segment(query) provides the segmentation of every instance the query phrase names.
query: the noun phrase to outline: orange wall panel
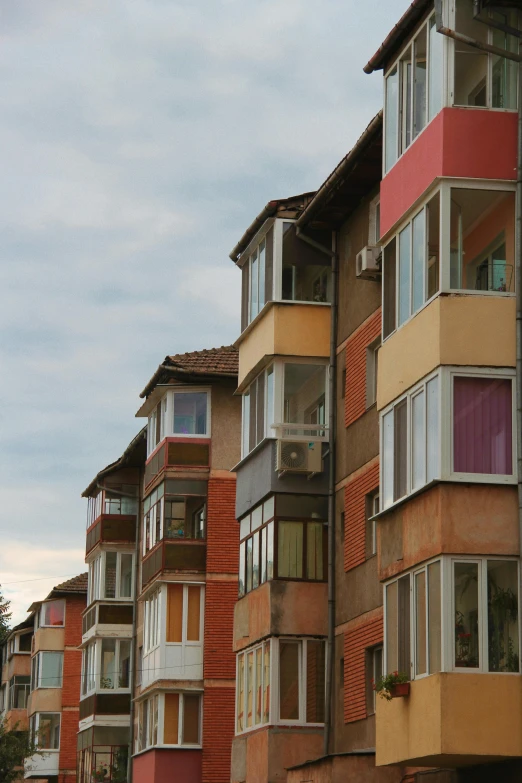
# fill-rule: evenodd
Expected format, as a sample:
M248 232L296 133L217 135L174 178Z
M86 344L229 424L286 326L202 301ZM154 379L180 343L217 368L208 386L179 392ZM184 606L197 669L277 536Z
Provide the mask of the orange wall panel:
M369 345L381 335L381 307L375 312L349 337L346 346L346 377L345 400L345 426L347 427L366 412L366 351Z
M344 638L344 722L349 723L367 718L366 695L366 649L383 642L383 620L382 615L356 626L353 630L346 631Z
M347 571L363 563L366 558L366 495L379 488L379 463L375 462L364 471L360 473L345 485L345 504L344 509L345 517L344 522L345 526L344 545L344 569Z
M237 600L238 581L223 581L207 581L205 597L204 650L204 678L223 679L235 679L235 655L233 649L233 626L234 606Z
M204 695L203 751L202 758L202 783L229 783L231 766L231 750L234 733L235 688L231 687L217 688L205 688Z

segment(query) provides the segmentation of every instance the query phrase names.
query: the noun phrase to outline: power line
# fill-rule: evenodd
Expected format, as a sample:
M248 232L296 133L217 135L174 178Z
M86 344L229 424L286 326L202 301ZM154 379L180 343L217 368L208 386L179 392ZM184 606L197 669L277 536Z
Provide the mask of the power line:
M78 575L76 574L68 574L64 575L60 575L44 577L37 578L24 580L20 580L9 582L0 582L0 586L4 586L12 584L16 584L28 582L41 581L49 579L56 579Z

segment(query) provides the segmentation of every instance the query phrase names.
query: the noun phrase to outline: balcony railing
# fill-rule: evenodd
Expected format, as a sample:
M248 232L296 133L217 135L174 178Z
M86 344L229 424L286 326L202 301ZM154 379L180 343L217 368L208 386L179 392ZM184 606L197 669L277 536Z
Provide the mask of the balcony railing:
M30 683L24 683L22 684L16 683L10 686L9 691L9 710L16 709L27 709L27 702L30 691Z
M136 538L136 523L137 519L136 515L126 515L104 514L87 530L86 543L86 553L90 552L95 545L100 542L135 542Z
M206 571L206 542L195 540L181 540L163 540L149 553L142 563L142 589L158 573L163 570L180 572L200 573Z
M124 604L112 603L110 604L98 604L88 609L84 614L82 620L82 634L84 635L93 627L97 624L122 625L132 625L133 619L133 608L132 604Z
M145 467L144 481L145 487L163 470L168 467L204 468L209 466L210 452L210 441L206 439L192 439L188 441L178 438L167 438L148 460Z
M130 694L121 693L115 694L106 693L102 694L95 693L85 698L80 700L79 711L79 715L80 721L91 716L118 715L130 715Z
M128 746L102 745L94 745L83 749L78 752L78 783L126 783L127 779Z

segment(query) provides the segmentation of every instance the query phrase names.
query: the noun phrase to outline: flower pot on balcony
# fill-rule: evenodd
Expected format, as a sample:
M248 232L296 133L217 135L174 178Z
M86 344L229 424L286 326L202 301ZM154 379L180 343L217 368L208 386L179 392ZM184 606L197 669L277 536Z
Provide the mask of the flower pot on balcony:
M391 697L394 698L408 697L410 692L410 682L404 683L398 683L390 687L390 691Z

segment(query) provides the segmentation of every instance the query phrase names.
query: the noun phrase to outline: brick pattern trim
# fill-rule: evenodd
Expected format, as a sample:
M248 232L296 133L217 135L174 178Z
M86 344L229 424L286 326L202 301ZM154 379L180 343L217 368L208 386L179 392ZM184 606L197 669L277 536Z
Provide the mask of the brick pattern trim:
M344 521L345 526L344 547L344 570L348 571L364 562L366 558L366 495L379 488L379 463L375 462L365 471L359 474L345 486Z
M344 634L344 723L350 723L367 718L366 695L366 649L383 642L383 619L382 615Z
M345 400L345 426L347 427L366 412L366 349L381 333L381 307L356 330L348 340L346 346L346 377Z
M207 572L212 573L218 572L232 574L237 574L239 570L239 526L235 518L235 500L236 484L235 477L227 479L210 478L208 484L207 523Z
M204 693L203 748L202 759L202 783L229 783L230 779L231 757L231 750L234 732L235 688L205 688Z
M233 624L234 606L237 600L238 584L236 580L227 582L221 581L210 581L206 583L205 602L204 648L204 679L222 679L235 680L235 655L233 651Z

